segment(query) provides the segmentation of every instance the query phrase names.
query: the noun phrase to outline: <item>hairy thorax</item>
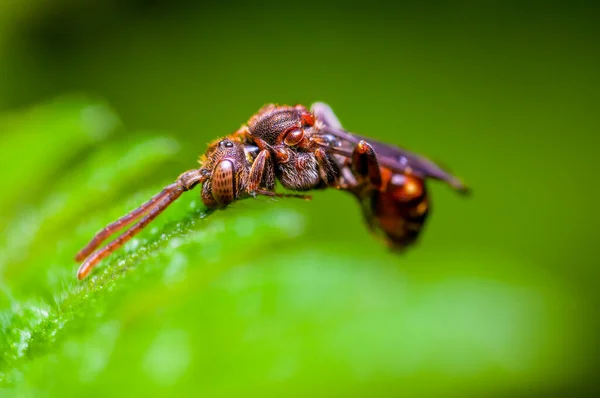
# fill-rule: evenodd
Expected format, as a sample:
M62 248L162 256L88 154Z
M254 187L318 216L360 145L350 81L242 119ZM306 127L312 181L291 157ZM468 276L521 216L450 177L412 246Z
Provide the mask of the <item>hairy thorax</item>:
M317 162L313 154L309 153L295 152L291 152L288 161L277 164L277 175L283 185L287 188L294 190L303 191L313 189L318 187L321 185L321 181L318 170Z

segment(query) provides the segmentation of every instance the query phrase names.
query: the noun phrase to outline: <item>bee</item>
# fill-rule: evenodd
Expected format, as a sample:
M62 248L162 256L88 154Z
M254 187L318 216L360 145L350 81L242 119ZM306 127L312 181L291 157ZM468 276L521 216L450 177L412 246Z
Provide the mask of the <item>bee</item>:
M323 103L315 103L310 111L302 105L290 106L266 105L245 124L231 135L212 142L200 160L201 167L184 172L173 183L142 205L99 231L93 238L75 257L76 261L83 261L77 273L79 279L85 278L98 263L131 239L184 193L201 184L201 199L208 210L223 209L236 200L260 196L299 198L309 200L310 196L302 194L286 194L275 192L276 179L284 188L294 191L306 191L331 187L351 193L359 202L366 222L371 231L382 236L392 249L403 249L416 240L426 220L430 207L425 182L428 178L442 180L459 192L467 192L467 188L461 181L426 158L403 149L348 132L343 127L329 106ZM135 224L103 248L97 249L109 236L138 220Z

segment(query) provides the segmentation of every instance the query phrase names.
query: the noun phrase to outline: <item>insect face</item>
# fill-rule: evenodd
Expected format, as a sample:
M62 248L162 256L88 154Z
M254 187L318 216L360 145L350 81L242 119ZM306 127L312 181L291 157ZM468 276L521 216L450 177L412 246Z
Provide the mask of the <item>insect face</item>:
M210 208L223 208L235 200L246 196L246 188L250 167L250 163L247 157L244 145L240 142L227 139L222 139L210 147L206 156L207 160L200 171L208 176L203 185L201 196L204 204Z

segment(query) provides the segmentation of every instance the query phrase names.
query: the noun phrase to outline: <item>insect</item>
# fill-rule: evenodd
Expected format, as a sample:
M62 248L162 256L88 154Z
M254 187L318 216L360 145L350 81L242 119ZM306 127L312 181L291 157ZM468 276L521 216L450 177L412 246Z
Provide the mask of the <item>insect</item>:
M145 227L184 192L202 183L201 198L207 209L222 209L235 200L262 195L311 199L308 195L275 193L276 178L287 189L301 191L334 187L351 193L359 200L365 220L372 231L383 234L386 241L392 248L403 248L416 239L427 217L429 207L425 185L426 177L444 181L459 191L466 192L466 188L459 180L430 161L409 151L350 133L344 129L329 106L322 103L315 103L310 111L302 105L288 106L266 105L238 130L229 136L211 143L200 161L202 167L184 172L177 180L141 206L99 231L89 243L75 257L76 261L84 261L77 273L79 279L85 278L96 264L120 247ZM103 248L96 250L107 237L137 220L137 223Z

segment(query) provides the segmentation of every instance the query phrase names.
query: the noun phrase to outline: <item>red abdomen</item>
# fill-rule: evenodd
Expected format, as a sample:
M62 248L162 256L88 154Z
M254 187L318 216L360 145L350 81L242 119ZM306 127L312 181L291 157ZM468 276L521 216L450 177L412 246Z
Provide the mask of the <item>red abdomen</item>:
M383 185L379 191L374 192L370 202L371 219L369 223L373 228L378 230L384 234L387 242L393 249L402 249L412 243L417 239L426 219L429 209L425 185L422 179L410 175L398 174L393 174L387 169L381 168Z

